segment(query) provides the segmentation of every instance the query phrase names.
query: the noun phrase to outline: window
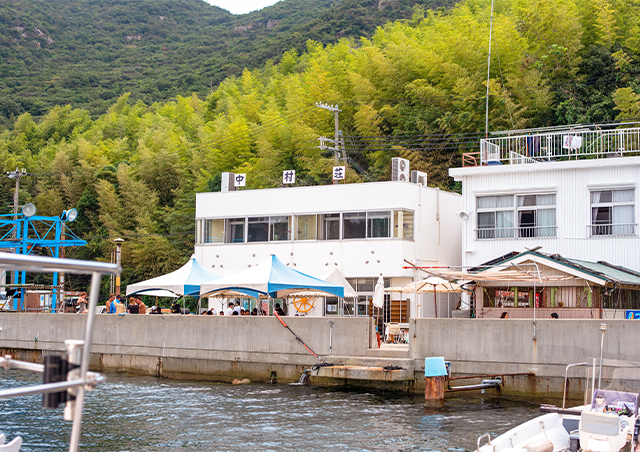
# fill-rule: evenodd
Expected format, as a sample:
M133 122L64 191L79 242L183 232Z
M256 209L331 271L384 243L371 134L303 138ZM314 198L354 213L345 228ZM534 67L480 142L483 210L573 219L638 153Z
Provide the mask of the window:
M215 219L213 220L204 220L204 243L224 243L224 219Z
M326 297L325 300L325 304L326 308L325 311L325 315L338 315L338 307L339 299L336 297Z
M481 239L506 238L514 236L514 209L514 198L512 194L507 196L490 196L477 198L478 223L477 238Z
M244 236L245 218L238 218L236 219L226 219L226 234L225 243L244 243Z
M248 233L247 242L264 242L268 241L269 233L269 217L248 217L248 227L247 229Z
M196 228L195 243L198 244L202 244L203 242L203 224L205 220L200 219L196 219Z
M334 214L325 214L319 215L319 224L321 228L321 234L320 239L325 240L340 240L340 216L339 212Z
M270 241L286 241L290 240L290 229L291 217L287 216L279 216L275 217L270 217Z
M477 239L517 238L542 237L556 237L556 194L533 194L531 195L506 195L477 197Z
M317 238L316 233L316 215L298 215L296 218L296 222L297 226L296 231L295 240L314 240Z
M544 195L529 195L517 196L518 206L517 210L518 218L519 237L556 237L556 211L555 206L556 198L556 194L546 194Z
M387 238L389 237L391 218L391 211L386 211L382 212L367 212L367 238Z
M366 212L360 212L356 213L343 213L343 238L345 239L366 238Z
M591 221L590 230L592 236L609 235L635 235L634 210L634 205L635 193L634 189L627 189L623 190L613 190L591 191Z
M401 238L413 240L414 236L414 213L410 211L405 211L402 210L394 212L394 238Z

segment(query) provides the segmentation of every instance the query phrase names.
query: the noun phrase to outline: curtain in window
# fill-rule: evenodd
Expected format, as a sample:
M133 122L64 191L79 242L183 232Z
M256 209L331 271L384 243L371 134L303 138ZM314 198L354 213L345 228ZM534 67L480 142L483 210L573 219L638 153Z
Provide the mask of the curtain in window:
M600 202L600 198L601 192L597 191L593 191L592 193L591 191L591 202L593 206L593 204L597 204ZM598 213L598 209L596 208L592 208L592 213L591 224L594 225L596 224L597 215Z
M539 209L537 212L537 236L544 237L554 237L556 234L555 222L556 224L555 213L556 213L555 209Z
M489 212L487 213L478 213L478 239L494 238L495 228L495 212Z
M496 237L503 238L510 237L514 237L514 223L513 212L509 211L505 212L500 211L496 213Z
M613 191L613 201L614 203L623 202L633 202L634 200L634 190L615 190L617 191Z
M633 206L613 206L613 235L628 235L634 233L634 217Z

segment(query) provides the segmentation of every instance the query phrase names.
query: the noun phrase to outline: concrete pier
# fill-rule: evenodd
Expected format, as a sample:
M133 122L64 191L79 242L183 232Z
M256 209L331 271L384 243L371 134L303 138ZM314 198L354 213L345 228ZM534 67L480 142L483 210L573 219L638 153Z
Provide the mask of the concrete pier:
M409 345L396 345L378 350L371 318L333 318L332 355L329 355L330 326L324 317L288 317L287 323L323 360L315 358L273 317L248 317L155 315L97 315L91 369L99 371L123 371L166 377L226 381L245 378L257 381L268 381L272 371L277 373L278 382L297 382L303 371L322 362L335 364L333 368L319 368L310 382L320 384L344 384L419 392L424 392L424 361L425 357L442 356L452 363L452 375L499 375L531 372L532 375L505 376L501 394L561 398L566 365L600 356L600 323L607 323L603 356L608 359L640 361L640 324L632 320L537 320L535 341L531 320L453 319L410 319ZM62 353L64 338L83 338L85 317L79 314L0 313L0 352L23 359L42 362L42 355L51 352ZM569 391L573 398L582 398L585 388L585 368L570 369ZM628 389L640 390L640 372L628 376ZM399 369L385 371L389 365Z

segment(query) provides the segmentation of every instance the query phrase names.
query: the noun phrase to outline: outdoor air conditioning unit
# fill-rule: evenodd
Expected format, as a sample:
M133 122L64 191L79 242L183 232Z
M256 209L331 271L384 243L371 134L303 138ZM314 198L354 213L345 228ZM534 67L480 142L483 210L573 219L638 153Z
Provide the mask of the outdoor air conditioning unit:
M424 185L422 186L427 186L427 173L420 171L411 171L411 182L415 184Z
M226 172L222 172L221 179L221 192L225 192L234 191L235 189L235 185L234 183L235 179L235 175L234 173Z
M397 181L410 182L410 164L409 160L402 158L392 158L392 172L391 181Z

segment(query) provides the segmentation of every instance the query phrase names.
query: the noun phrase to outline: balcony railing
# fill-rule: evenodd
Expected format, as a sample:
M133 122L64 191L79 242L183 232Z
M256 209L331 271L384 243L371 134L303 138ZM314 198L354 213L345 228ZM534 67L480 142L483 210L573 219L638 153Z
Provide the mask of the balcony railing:
M477 240L523 239L534 238L555 238L557 235L557 226L529 226L500 228L481 228L475 229Z
M603 130L599 129L575 128L532 133L518 131L511 135L507 132L505 136L482 139L480 143L480 154L478 159L477 153L469 153L470 158L463 157L463 166L486 165L523 164L562 160L616 157L635 155L640 155L640 128L611 129ZM607 127L616 127L611 125Z
M587 234L592 237L613 236L636 236L636 223L619 223L617 224L605 224L587 225Z

